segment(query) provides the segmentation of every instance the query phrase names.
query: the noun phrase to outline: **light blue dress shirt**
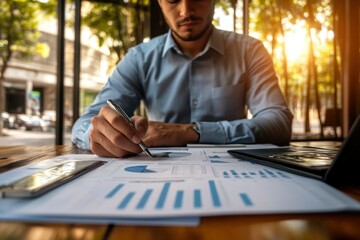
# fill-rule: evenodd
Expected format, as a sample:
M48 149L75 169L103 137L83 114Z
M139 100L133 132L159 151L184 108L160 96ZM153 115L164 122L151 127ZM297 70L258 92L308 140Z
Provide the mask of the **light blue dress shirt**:
M101 107L106 106L106 99L112 99L118 104L131 116L138 107L141 100L144 100L149 120L174 123L189 123L196 122L201 132L199 143L223 144L238 143L263 143L286 144L290 141L293 115L288 108L282 93L278 85L278 79L273 67L272 59L260 41L248 36L213 28L213 32L204 50L195 57L191 58L183 54L177 46L171 35L171 31L150 41L131 48L126 55L118 64L105 85L92 104L88 107L86 111L75 123L72 130L72 140L75 145L83 149L89 149L89 132L91 128L90 118L97 115ZM250 110L251 118L247 118L247 110Z

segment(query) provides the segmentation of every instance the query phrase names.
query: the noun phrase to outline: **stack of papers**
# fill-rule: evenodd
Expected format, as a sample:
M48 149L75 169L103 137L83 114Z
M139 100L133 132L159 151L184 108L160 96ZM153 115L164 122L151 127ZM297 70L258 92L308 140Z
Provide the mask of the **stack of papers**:
M204 216L254 214L316 213L323 212L352 211L360 211L360 204L356 201L330 186L320 181L300 176L247 161L238 160L228 154L225 147L193 148L151 149L151 152L170 152L170 158L151 159L144 154L125 159L111 158L101 158L94 155L69 154L44 161L7 172L0 175L0 185L5 184L26 175L58 164L67 160L103 160L107 163L84 175L37 198L29 199L0 198L0 219L13 220L91 222L98 223L155 224L195 225L199 223L199 217Z

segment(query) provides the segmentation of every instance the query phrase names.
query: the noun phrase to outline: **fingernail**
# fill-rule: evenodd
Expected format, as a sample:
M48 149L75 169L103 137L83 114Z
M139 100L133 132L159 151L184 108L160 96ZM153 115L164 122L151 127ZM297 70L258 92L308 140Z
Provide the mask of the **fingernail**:
M138 144L141 140L137 135L133 135L132 140L134 143Z

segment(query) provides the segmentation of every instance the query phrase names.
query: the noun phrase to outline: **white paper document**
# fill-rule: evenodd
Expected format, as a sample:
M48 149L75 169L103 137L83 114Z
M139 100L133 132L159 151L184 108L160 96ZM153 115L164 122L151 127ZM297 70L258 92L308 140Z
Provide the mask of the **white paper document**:
M300 176L250 162L236 159L228 154L226 148L211 148L189 148L159 149L155 151L170 152L170 158L159 158L154 160L143 154L128 159L102 158L92 155L65 155L36 164L11 171L0 175L0 185L17 177L28 174L40 169L55 165L67 160L103 160L108 162L96 169L78 178L35 199L22 199L0 198L0 215L11 215L59 217L97 218L114 219L121 218L132 219L192 217L222 215L260 214L307 213L347 211L360 211L360 204L356 201L330 186L320 181Z

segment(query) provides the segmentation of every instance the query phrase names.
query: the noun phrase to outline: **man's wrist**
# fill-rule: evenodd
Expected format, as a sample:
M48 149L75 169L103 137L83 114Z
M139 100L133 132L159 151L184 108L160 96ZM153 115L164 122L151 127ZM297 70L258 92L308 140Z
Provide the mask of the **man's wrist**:
M199 142L201 133L200 134L200 130L197 124L198 123L193 122L192 124L193 126L193 130L197 133L198 137L197 142Z

